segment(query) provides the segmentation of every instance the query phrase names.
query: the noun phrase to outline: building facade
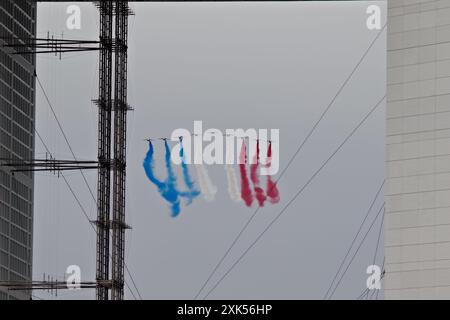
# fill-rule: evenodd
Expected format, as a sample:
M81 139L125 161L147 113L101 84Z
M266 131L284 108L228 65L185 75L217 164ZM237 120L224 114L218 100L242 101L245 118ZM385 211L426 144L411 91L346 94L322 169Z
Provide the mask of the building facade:
M0 47L0 159L32 159L34 154L35 85L35 57L31 55L12 55L9 49ZM33 175L29 173L18 173L12 174L8 169L0 166L0 281L20 281L31 280L32 272L33 199ZM36 2L28 0L15 1L9 0L0 0L0 43L12 40L4 38L24 38L35 37L36 23ZM30 292L14 291L7 292L0 287L0 300L11 299L30 299Z
M387 79L387 173L385 241L386 271L384 289L386 299L450 299L450 0L388 0L388 51L387 62L388 66Z

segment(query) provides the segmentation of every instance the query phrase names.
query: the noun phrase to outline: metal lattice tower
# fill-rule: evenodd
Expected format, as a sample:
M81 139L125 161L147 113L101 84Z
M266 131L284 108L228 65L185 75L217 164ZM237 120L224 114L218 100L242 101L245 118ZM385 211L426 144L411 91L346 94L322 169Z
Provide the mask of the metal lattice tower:
M128 18L129 10L127 1L116 0L115 5L116 13L115 30L116 40L115 63L114 110L114 143L113 196L112 245L112 287L111 298L114 300L122 300L124 296L125 238L125 230L127 227L125 223L125 190L126 168L126 139L127 113L128 109L127 100L127 60L128 38Z
M112 90L112 48L113 16L113 1L102 1L99 3L100 21L100 45L102 49L99 55L99 97L97 102L98 106L98 161L102 164L98 171L97 206L97 238L96 253L97 257L96 264L96 281L103 281L109 279L110 221L110 191L111 177L110 173L111 145ZM108 300L108 287L99 285L96 290L96 294L97 300Z
M97 102L99 109L98 132L98 161L102 165L98 173L98 194L97 229L97 281L107 285L98 285L96 294L98 300L122 300L124 296L125 240L125 231L128 227L125 222L125 190L126 168L126 140L127 112L129 108L127 102L127 61L128 39L128 16L130 12L127 1L101 1L98 5L100 13L100 43L102 48L100 56L99 85L99 98ZM111 170L113 175L112 198L112 213L111 210ZM114 62L114 94L112 84L113 64ZM111 151L113 151L113 158L111 162ZM112 38L114 28L115 38ZM110 253L112 262L110 267ZM109 289L112 293L109 298ZM110 230L112 228L112 238Z

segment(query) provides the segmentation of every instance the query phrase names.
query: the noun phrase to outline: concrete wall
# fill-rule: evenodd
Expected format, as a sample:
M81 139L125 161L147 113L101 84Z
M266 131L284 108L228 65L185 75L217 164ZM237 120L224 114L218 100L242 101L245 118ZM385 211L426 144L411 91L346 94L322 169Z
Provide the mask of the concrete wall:
M387 170L385 250L386 260L385 299L450 299L450 0L388 0L388 65L387 148Z

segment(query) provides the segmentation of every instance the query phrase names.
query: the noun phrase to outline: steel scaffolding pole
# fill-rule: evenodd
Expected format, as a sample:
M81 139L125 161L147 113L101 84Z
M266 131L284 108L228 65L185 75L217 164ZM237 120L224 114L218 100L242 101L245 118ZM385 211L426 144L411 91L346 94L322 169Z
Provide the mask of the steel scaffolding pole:
M127 227L125 221L125 190L126 168L126 139L127 113L128 109L127 100L127 64L128 16L130 12L127 1L116 0L115 3L115 38L116 43L115 60L114 113L114 138L113 201L112 243L112 285L111 300L122 300L124 296L124 275L125 231Z
M100 284L96 289L96 296L97 300L108 300L109 296L109 289L101 284L109 279L110 240L110 189L111 179L110 170L111 148L111 117L112 109L111 105L112 91L112 63L113 1L101 1L98 5L100 16L100 47L104 50L100 50L99 59L99 97L97 102L98 106L98 161L100 165L98 172L97 201L97 216L96 227L97 233L96 260L96 279Z

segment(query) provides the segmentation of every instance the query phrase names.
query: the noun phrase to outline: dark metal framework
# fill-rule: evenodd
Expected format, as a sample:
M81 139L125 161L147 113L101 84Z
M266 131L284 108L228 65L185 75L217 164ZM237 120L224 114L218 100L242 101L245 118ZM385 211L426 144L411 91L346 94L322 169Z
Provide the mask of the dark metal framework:
M7 43L2 46L16 49L12 54L27 54L50 53L61 56L62 53L86 51L95 51L100 50L99 41L89 40L60 39L59 39L52 36L48 35L47 38L20 38L20 39L8 37L0 37Z
M128 105L127 102L127 61L128 39L128 16L130 13L127 1L116 0L115 5L116 10L115 33L116 48L115 55L115 75L114 98L115 109L114 116L114 143L113 198L112 249L112 287L111 298L114 300L122 300L124 296L124 271L125 263L124 259L125 245L125 230L127 226L125 222L125 196L126 166L126 140L127 118Z
M67 289L67 285L66 281L50 280L44 280L42 281L0 281L0 287L4 287L11 291L28 290L44 290L51 291L56 290L56 296L57 294L57 290L63 290ZM79 288L94 288L99 284L96 282L79 282ZM107 283L103 284L103 285L107 286Z
M113 1L101 1L98 5L100 16L100 46L103 50L100 51L99 58L99 97L97 101L98 109L98 160L101 165L98 172L97 199L97 219L96 223L97 229L96 262L96 280L99 282L105 281L109 279L110 223L110 201L111 177L110 173L111 145L112 91L112 58L113 26ZM97 300L108 300L108 287L98 285L96 291Z
M38 159L24 160L0 158L2 168L3 167L8 167L13 168L9 171L13 173L18 172L29 172L48 171L60 174L61 171L77 170L94 169L99 169L98 161L94 161L86 160L88 161L68 160L60 160L54 159L50 157L46 159Z

